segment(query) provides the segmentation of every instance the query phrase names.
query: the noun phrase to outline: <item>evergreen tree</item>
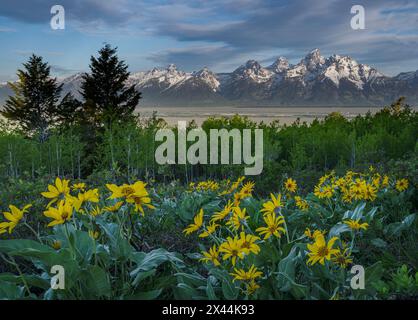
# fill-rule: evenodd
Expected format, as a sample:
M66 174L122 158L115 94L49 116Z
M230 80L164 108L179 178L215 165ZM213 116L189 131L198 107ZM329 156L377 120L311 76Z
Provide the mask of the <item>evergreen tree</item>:
M50 77L50 67L40 56L32 55L27 62L23 64L24 70L17 70L18 81L13 83L8 83L14 92L14 96L9 96L5 104L4 110L0 112L6 118L19 123L20 125L27 134L39 134L40 140L43 141L47 138L49 126L53 123L57 113L57 105L63 85L57 85L56 79Z
M76 99L74 97L71 93L67 93L64 97L59 105L58 104L56 109L57 115L56 119L57 123L65 127L74 125L79 124L82 118L83 118L82 113L82 103Z
M90 64L91 74L83 74L83 82L81 86L81 93L85 101L83 108L83 115L86 121L96 126L103 124L108 124L114 121L125 121L133 118L133 113L141 97L141 93L136 91L135 86L126 87L125 83L130 74L127 70L128 68L124 61L119 60L117 53L117 48L113 48L107 44L100 50L97 58L92 55Z

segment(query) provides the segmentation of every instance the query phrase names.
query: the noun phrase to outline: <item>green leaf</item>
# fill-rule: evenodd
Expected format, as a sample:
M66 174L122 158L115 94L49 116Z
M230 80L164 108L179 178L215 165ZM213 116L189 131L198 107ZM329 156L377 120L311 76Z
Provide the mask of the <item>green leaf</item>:
M208 277L207 281L206 292L207 295L209 300L218 300L218 299L216 295L210 279L212 277Z
M138 252L131 255L131 260L137 264L136 268L130 273L131 277L135 277L139 272L144 271L148 271L152 269L157 267L163 263L169 261L175 264L183 264L183 261L177 257L174 253L169 252L164 249L160 248L152 251L148 253Z
M90 296L97 297L110 297L111 293L111 286L110 281L108 275L101 267L93 265L94 266L89 266L85 272L85 281L84 285Z
M330 229L329 236L330 238L335 237L339 237L341 233L348 232L350 231L350 229L347 224L342 223L340 223L335 225Z
M297 247L293 247L290 252L285 258L280 261L278 265L278 269L277 284L281 291L288 291L291 289L291 285L289 281L289 279L293 281L295 277L295 273L296 253Z
M138 284L145 279L154 275L155 275L156 271L156 269L151 269L151 270L143 272L138 272L135 277L132 283L132 284L134 287L138 286Z
M382 239L380 238L376 238L372 240L371 239L371 243L376 247L381 248L385 248L387 247L387 243Z
M158 298L162 291L162 289L155 289L157 290L153 290L141 292L136 293L128 297L128 299L137 300L152 300Z
M221 282L222 293L227 300L233 300L237 298L239 293L239 289L235 287L230 276L225 272L227 271L222 271L218 269L212 269L211 268L210 273L211 274Z
M24 296L24 288L22 287L16 286L16 284L15 283L11 283L4 281L0 281L0 298L3 299L8 299L13 300L22 299Z
M27 284L31 287L35 287L40 288L45 290L51 287L50 282L50 281L37 275L23 275L23 277ZM4 281L6 282L13 283L16 285L23 285L23 281L21 276L16 275L9 273L4 273L0 274L0 282Z

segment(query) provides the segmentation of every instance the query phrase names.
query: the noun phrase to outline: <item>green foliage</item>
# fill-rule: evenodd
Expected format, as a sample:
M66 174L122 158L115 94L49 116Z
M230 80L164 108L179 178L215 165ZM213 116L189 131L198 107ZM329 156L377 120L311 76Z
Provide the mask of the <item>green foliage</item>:
M58 106L62 85L58 86L55 79L50 77L50 66L42 60L41 56L32 55L27 62L23 64L25 70L18 70L17 74L19 81L9 84L14 93L14 96L10 96L6 102L4 108L1 112L3 116L13 121L18 123L27 134L38 134L41 141L47 140L47 130L55 123L57 116L61 113ZM67 95L64 100L68 102L64 106L68 109L71 96Z

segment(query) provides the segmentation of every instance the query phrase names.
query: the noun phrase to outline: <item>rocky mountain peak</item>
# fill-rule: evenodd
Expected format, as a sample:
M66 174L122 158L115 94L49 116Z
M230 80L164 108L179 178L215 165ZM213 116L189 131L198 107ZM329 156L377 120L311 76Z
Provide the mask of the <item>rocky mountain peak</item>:
M305 58L300 62L306 65L306 66L308 70L312 70L322 66L325 62L326 61L324 57L321 54L319 49L315 49L313 50L305 56Z
M276 73L282 73L287 70L289 69L289 64L288 60L284 57L280 56L272 65L267 68L270 70L271 70Z

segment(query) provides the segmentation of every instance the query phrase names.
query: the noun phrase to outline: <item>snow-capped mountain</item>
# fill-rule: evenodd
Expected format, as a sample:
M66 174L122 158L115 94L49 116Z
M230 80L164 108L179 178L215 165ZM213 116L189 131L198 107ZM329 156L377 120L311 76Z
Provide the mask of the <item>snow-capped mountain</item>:
M359 63L349 56L333 55L326 58L322 56L319 50L315 49L310 52L296 64L292 65L285 57L280 57L271 65L264 67L254 60L250 60L230 73L214 73L207 68L194 72L186 72L179 70L172 64L165 68L154 68L150 71L133 73L127 81L127 85L135 85L138 90L142 92L143 99L139 103L147 106L163 105L211 105L215 104L234 105L294 105L307 106L311 105L326 106L346 105L350 106L359 105L363 106L389 104L401 96L405 96L410 104L418 104L418 72L405 72L393 77L385 76L373 67ZM82 74L79 73L58 81L63 84L63 93L72 92L76 98L82 98L78 92L82 81ZM0 102L3 91L3 99L6 85L0 85Z

